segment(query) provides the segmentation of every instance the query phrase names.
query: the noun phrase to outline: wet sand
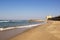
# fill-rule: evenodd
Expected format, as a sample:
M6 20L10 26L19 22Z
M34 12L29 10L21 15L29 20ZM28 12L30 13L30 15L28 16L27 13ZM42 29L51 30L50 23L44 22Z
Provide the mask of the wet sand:
M18 26L14 28L10 29L12 28L0 30L0 40L8 40L10 38L22 33L23 32L30 29L35 27L36 26L41 25L39 24L33 24L35 25L30 25L22 26Z
M17 34L21 33L29 28L16 28L18 29L14 29L8 30L0 31L0 40L7 40L12 37L17 35Z
M9 39L10 40L60 40L60 21L49 21L48 23L40 26L38 26L32 29L28 30L21 34L19 34Z

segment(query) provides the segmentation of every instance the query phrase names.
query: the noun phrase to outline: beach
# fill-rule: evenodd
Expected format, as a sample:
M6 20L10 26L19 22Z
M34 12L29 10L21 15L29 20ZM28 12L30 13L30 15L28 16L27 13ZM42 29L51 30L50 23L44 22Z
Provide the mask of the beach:
M36 27L32 29L26 31L22 33L10 38L9 40L60 40L60 21L48 21L47 23Z
M60 0L0 0L0 40L60 40Z
M39 24L33 24L31 25L22 26L12 27L4 28L1 30L0 31L0 40L8 40L10 38L22 33L27 30L34 28L36 26L41 25Z

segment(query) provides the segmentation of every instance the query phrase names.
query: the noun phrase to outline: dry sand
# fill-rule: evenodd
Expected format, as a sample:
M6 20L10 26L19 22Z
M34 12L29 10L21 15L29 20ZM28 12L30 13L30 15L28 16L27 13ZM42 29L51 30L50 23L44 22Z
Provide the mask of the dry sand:
M60 40L60 21L51 21L46 24L39 26L36 27L32 29L28 30L21 34L19 34L14 37L10 38L10 40Z

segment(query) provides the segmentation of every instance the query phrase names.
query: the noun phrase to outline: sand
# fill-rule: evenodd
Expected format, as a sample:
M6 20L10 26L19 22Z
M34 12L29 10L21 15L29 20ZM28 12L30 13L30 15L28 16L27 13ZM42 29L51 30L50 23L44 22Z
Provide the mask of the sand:
M60 21L50 21L48 22L46 23L48 24L41 25L29 30L28 30L21 34L16 35L16 36L9 39L10 40L60 40Z
M10 28L5 28L1 30L0 31L0 40L8 40L10 38L22 33L23 32L30 29L35 27L41 24L35 24L33 25L29 25L23 26L19 26L11 28L9 27Z

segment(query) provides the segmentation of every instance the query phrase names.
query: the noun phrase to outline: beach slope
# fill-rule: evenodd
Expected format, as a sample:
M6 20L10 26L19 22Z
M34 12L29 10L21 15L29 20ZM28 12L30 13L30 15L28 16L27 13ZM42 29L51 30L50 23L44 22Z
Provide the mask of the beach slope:
M10 40L60 40L60 21L49 21L49 22L43 25L38 26L32 29L28 30L21 34L19 34L14 37L9 39Z

